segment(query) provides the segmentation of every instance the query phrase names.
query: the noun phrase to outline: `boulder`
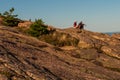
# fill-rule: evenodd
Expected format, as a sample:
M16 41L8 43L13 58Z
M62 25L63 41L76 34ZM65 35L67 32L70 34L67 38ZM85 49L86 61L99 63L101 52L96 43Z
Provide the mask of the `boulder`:
M112 37L120 40L120 33L115 33L117 34L112 34Z
M27 28L28 29L29 28L32 23L33 25L33 22L29 21L25 21L18 23L18 27Z

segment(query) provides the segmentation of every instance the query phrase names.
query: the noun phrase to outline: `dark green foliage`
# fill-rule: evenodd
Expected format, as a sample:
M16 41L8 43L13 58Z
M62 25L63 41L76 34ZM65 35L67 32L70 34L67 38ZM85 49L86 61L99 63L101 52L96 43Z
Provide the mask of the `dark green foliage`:
M1 14L3 17L3 23L4 25L14 27L12 26L17 26L20 21L20 19L16 18L18 15L13 15L14 9L15 8L12 8L8 11L6 11L2 14Z
M2 16L1 12L0 15L1 16Z
M47 30L47 26L44 25L44 22L40 19L36 20L35 21L32 25L31 25L29 30L27 31L28 33L29 34L34 37L39 37L39 36L44 34L48 34L50 32Z
M14 9L15 8L11 8L9 11L5 11L3 14L4 17L13 17L14 18L18 16L19 15L13 15Z
M19 22L19 20L17 18L9 17L7 17L3 19L3 24L7 26L12 26L10 27L17 26Z
M42 19L35 19L35 23L33 24L44 25L44 21L43 23Z

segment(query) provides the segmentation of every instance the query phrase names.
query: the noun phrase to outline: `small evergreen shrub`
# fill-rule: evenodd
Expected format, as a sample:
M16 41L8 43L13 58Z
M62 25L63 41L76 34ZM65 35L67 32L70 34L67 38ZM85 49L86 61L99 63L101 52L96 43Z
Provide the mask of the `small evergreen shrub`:
M7 17L3 19L3 23L4 25L13 27L18 25L19 21L17 18L9 17Z
M45 26L43 21L40 19L36 20L35 21L32 25L31 24L29 31L28 29L27 33L34 37L39 37L39 36L44 34L48 34L50 32L47 30L47 26Z
M18 24L21 20L17 18L15 18L19 15L14 15L13 12L14 12L14 8L12 8L8 11L6 11L2 14L1 15L3 18L3 23L4 25L14 27L12 26L17 26Z
M0 15L1 16L2 16L1 12Z

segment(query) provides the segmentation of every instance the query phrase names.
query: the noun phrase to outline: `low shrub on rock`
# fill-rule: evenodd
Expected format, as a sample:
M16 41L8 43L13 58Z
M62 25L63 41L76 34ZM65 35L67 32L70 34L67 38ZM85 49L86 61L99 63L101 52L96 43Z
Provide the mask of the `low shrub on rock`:
M7 26L13 27L18 25L18 24L21 20L16 17L19 15L14 15L13 12L14 12L14 8L12 8L8 11L5 11L2 15L0 12L0 14L3 18L3 20L2 24L6 25Z
M35 21L30 27L27 32L29 34L34 37L39 37L39 36L44 34L48 34L50 32L47 30L47 26L45 26L43 21L40 19L36 20Z

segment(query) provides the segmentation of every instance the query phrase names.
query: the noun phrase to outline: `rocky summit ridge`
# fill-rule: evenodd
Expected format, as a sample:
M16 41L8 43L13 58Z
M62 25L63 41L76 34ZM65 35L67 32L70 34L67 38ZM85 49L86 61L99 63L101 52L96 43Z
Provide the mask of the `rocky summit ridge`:
M120 80L120 34L114 34L111 36L102 33L87 31L89 30L80 30L72 28L62 29L56 29L56 31L52 33L47 35L41 36L41 38L36 39L36 38L29 36L23 34L17 30L13 28L4 27L0 26L0 80ZM55 36L55 39L51 39L54 38Z

